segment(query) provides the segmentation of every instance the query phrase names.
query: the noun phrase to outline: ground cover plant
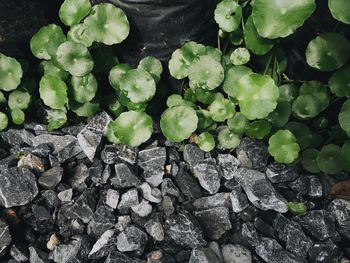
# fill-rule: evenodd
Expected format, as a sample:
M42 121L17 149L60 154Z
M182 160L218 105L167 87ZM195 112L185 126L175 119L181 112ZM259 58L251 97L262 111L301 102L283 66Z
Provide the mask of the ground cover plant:
M316 0L283 1L283 6L277 1L246 1L225 0L218 3L214 17L219 29L216 47L190 41L174 51L168 65L170 75L181 82L182 94L174 94L167 98L167 108L160 117L160 127L165 137L171 142L181 142L187 140L194 142L203 150L209 152L216 148L221 151L233 151L244 136L266 141L269 145L269 152L277 162L289 164L300 162L306 170L313 173L322 172L336 174L343 170L350 171L350 63L350 47L349 36L350 13L342 0L329 0L326 4ZM163 69L162 63L154 57L144 57L135 68L118 60L111 46L119 44L127 38L130 28L128 20L122 10L110 4L99 4L92 6L89 0L65 0L58 12L63 25L50 24L40 29L31 39L30 46L35 57L41 60L38 83L26 76L26 64L0 54L0 108L0 130L5 129L9 122L20 126L25 120L26 110L33 104L43 104L46 110L48 131L63 127L72 112L79 117L90 117L102 108L108 110L116 119L109 124L106 135L109 141L137 146L147 141L153 133L153 119L147 111L147 105L155 96ZM317 8L329 13L332 18L323 22L312 20ZM303 70L299 72L297 66L301 61Z

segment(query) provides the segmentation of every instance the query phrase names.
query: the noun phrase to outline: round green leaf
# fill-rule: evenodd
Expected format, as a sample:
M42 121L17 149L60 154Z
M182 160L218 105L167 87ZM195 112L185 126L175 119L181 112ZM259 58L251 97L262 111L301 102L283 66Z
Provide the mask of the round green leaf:
M221 2L217 5L217 6L214 13L214 17L216 22L223 31L228 32L232 32L236 30L239 26L241 21L242 15L242 7L236 2L232 0L225 0Z
M250 58L250 54L248 50L245 48L237 48L231 53L230 60L231 61L233 65L243 65L249 62Z
M19 85L20 84L23 73L21 66L21 65L16 59L9 57L5 56L4 54L0 53L0 90L9 91L16 89Z
M151 56L147 56L140 61L138 67L140 69L142 69L151 74L151 75L154 79L156 83L158 83L160 79L163 68L161 63L159 59L156 58Z
M49 75L44 75L41 79L39 84L40 88L39 89L40 96L44 103L46 105L54 109L62 109L68 101L67 93L67 89L66 85L62 80L57 77Z
M5 130L8 125L8 119L7 115L2 112L0 112L0 131L1 131Z
M196 111L198 119L198 129L199 129L203 130L208 128L209 127L213 124L213 120L209 111L207 110L201 109Z
M209 109L210 114L212 119L217 122L222 122L228 119L232 118L235 113L235 106L229 99L221 98L222 99L218 99L214 100L214 102L210 104Z
M188 106L176 106L167 109L161 116L160 125L164 135L169 141L174 142L180 142L190 137L197 128L198 122L198 118L195 110Z
M90 73L91 74L81 77L74 77L73 75L70 81L72 89L71 90L72 95L76 102L81 103L85 103L90 101L95 97L97 90L97 82L94 76Z
M293 114L297 117L301 119L307 119L316 117L322 110L318 101L311 95L301 95L299 96L298 96L294 102L293 101L292 108Z
M14 90L9 94L8 101L8 105L10 109L19 109L24 110L28 108L31 98L30 94L29 93L24 91Z
M318 36L310 42L306 50L306 59L308 64L312 67L321 71L332 71L337 69L343 66L347 62L350 57L350 42L343 35L336 33L323 33Z
M71 108L74 113L78 116L81 117L88 117L92 116L98 111L100 106L98 102L89 102L82 104L74 102L71 102Z
M329 174L336 174L342 171L342 165L339 157L341 156L342 148L338 146L333 144L329 144L322 147L322 148L318 154L316 160L318 168L323 172Z
M226 127L225 127L219 131L218 135L219 147L223 149L234 149L240 144L241 138L240 136L236 134L231 131Z
M249 137L258 139L262 139L270 133L272 127L270 123L268 121L264 120L258 120L248 124L246 127L246 133Z
M300 148L295 137L291 131L287 130L280 130L270 137L269 142L268 150L269 152L274 158L277 162L289 164L293 162L297 159L299 154Z
M317 165L316 159L318 155L319 151L315 149L311 148L306 150L302 153L302 162L301 160L304 169L309 172L313 173L317 173L320 172Z
M338 20L344 23L349 24L350 24L350 6L348 0L329 0L328 2L328 6L330 10L333 17Z
M280 128L284 126L288 121L291 115L292 110L291 109L291 105L286 101L279 101L275 110L268 115L267 120L274 126Z
M273 41L269 39L263 38L259 35L253 22L253 19L251 15L247 20L245 25L244 28L244 38L246 47L254 53L254 54L259 55L263 55L267 53L272 49L273 45Z
M86 47L90 47L93 44L94 40L93 36L91 36L86 28L85 24L81 24L78 24L71 27L67 34L67 38L68 40L73 42L82 44L86 46Z
M229 68L228 68L225 73L225 79L223 83L223 88L226 93L227 94L231 97L236 98L236 90L238 83L239 80L244 76L253 73L251 69L245 66L234 66Z
M189 75L188 75L190 82L190 87L195 89L200 88L207 90L212 90L216 88L221 84L224 79L224 70L220 62L215 59L215 57L208 55L204 55L197 60L192 63L189 69Z
M127 18L124 12L120 9L109 3L104 3L93 6L92 10L90 14L84 21L84 25L87 30L89 35L93 37L96 42L101 42L107 45L111 45L120 43L126 39L129 33L130 29L129 23Z
M133 69L128 71L123 75L121 77L119 82L120 84L119 88L131 102L136 103L143 103L149 101L155 95L156 89L156 85L154 80L151 75L147 72L141 69Z
M342 129L350 136L350 99L346 101L342 106L338 117L339 123Z
M39 66L41 71L42 75L50 75L55 76L63 80L63 81L66 80L69 74L68 72L58 67L51 61L42 61Z
M265 38L273 39L281 37L285 37L291 34L298 28L303 25L304 21L313 13L316 7L315 0L268 0L270 1L262 0L255 0L254 3L252 12L253 20L259 35Z
M197 138L196 142L200 149L206 152L208 152L212 151L215 147L215 142L214 138L211 134L207 132L202 132Z
M309 128L309 127L302 123L298 122L288 122L284 127L284 129L288 129L289 130L293 133L297 140L297 141L301 148L303 150L310 146L310 145L312 142L312 134L310 129Z
M266 118L277 106L277 101L279 94L278 88L273 81L270 76L253 73L248 75L243 76L238 82L236 92L241 112L250 120Z
M191 67L192 62L198 59L200 55L202 55L206 53L206 48L204 45L196 43L197 42L188 42L182 46L183 47L174 51L169 62L169 69L171 76L177 79L182 79L188 76L188 72L190 65Z
M167 100L167 105L169 108L171 107L183 105L193 107L195 107L193 103L188 101L185 101L181 96L177 94L172 94L174 95L169 96Z
M300 92L299 90L300 95L312 95L315 101L316 99L319 106L320 110L321 111L327 108L329 104L329 95L328 88L324 85L318 81L310 81L303 83L303 84L300 88Z
M350 140L347 140L342 147L342 151L341 153L340 160L342 167L345 171L350 172Z
M131 65L124 63L126 64L119 64L115 66L110 70L109 77L109 82L114 89L119 90L120 83L119 85L119 83L122 76L127 72L132 69Z
M307 214L307 207L304 203L298 202L288 202L288 209L291 214L298 216L303 216Z
M279 94L280 92L279 99L281 101L286 101L290 103L291 103L295 100L299 93L299 88L296 86L292 84L286 84L279 87Z
M91 5L90 0L65 0L63 4L61 6L59 12L59 16L61 20L65 25L70 26L80 23L81 20L89 14L91 9Z
M329 86L332 93L333 93L339 97L344 97L350 98L350 65L346 67L341 69L334 73L330 79L328 83Z
M55 57L57 48L64 42L66 41L66 37L63 32L60 26L54 24L50 24L41 28L36 34L34 34L30 41L30 47L32 52L37 58L42 59L49 60Z
M238 135L242 135L245 131L246 127L247 126L249 122L247 118L240 112L237 112L233 117L227 121L228 129L234 133Z
M153 125L152 118L145 113L132 111L122 113L110 126L114 131L115 136L118 138L121 143L127 144L131 146L138 146L147 141L151 137L153 130Z
M211 91L203 90L202 88L198 88L194 90L197 100L202 103L207 105L211 104L214 100L221 97L222 99L223 97L221 93L216 93Z
M15 109L11 110L11 116L12 122L16 125L22 125L24 123L25 119L25 113L20 109Z

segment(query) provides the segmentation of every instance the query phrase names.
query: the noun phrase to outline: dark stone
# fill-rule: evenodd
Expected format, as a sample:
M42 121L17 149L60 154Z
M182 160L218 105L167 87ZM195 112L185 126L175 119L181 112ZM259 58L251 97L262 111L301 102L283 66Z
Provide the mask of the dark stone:
M220 188L220 185L221 177L216 167L211 161L206 159L202 161L194 166L193 165L193 170L195 177L197 177L201 186L207 191L211 194L214 194L218 192Z
M232 155L230 154L218 154L217 158L217 163L220 171L222 175L226 180L230 180L233 179L234 175L234 173L238 168L240 165L240 164L239 160Z
M114 226L115 222L115 216L113 212L113 209L107 206L101 206L96 209L96 210L94 214L94 217L92 221L90 221L89 226L93 234L98 237L100 236L106 231Z
M239 217L242 221L243 222L252 222L258 215L259 211L255 206L251 205L248 206L248 207L241 212L239 213Z
M110 179L112 186L113 186L118 189L122 189L131 187L135 187L141 184L141 181L130 166L124 163L119 163L114 166L115 170L115 174L116 175L111 178Z
M184 161L188 163L190 166L194 166L198 164L199 162L205 158L205 152L200 149L196 146L191 144L186 144L184 147L183 155Z
M48 233L53 230L54 226L54 223L52 217L50 213L45 207L38 205L33 205L31 208L31 212L25 216L27 224L28 224L36 231L42 233Z
M21 245L13 244L10 250L10 255L18 262L27 262L29 259L29 254L27 248L23 245Z
M119 251L124 252L132 251L143 250L147 243L148 239L147 234L139 228L135 226L132 225L127 227L124 231L119 234L117 238L117 247Z
M230 194L230 198L233 212L238 213L242 212L245 209L249 206L249 202L246 195L240 190L233 190Z
M30 170L35 173L41 173L45 171L46 169L45 161L41 158L29 153L22 157L18 162L17 166L19 167L26 168Z
M249 222L245 222L247 223L242 224L241 235L245 243L246 242L249 246L253 247L257 246L260 242L260 238L253 223Z
M162 200L162 196L161 191L157 188L151 186L147 183L145 182L138 187L141 190L143 198L153 203L160 203Z
M90 160L91 161L93 160L97 150L106 131L108 123L113 119L109 116L107 112L102 112L98 114L91 117L87 125L81 130L77 136L77 141L78 139L79 144L83 151Z
M119 145L106 145L102 152L101 153L101 158L105 164L113 164L118 163L122 161L130 164L133 165L137 162L137 149L133 147L125 145L117 144Z
M55 191L53 190L47 190L43 192L42 193L42 198L45 206L51 209L57 208L60 203L60 201Z
M89 260L90 259L99 259L107 256L111 251L115 250L116 237L115 232L116 234L116 229L110 229L106 231L105 231L95 243L92 248L88 255Z
M272 185L266 178L264 174L257 171L244 168L240 168L235 172L234 176L237 181L242 187L247 195L248 199L258 208L263 210L267 210L271 209L280 212L284 213L288 211L287 202L275 189Z
M296 194L298 198L300 198L306 195L307 195L308 191L308 180L305 175L302 175L294 181L293 182L289 182L288 185Z
M142 177L149 183L155 187L159 186L162 182L164 173L164 168L166 160L166 149L163 147L154 147L156 148L147 149L140 151L138 157L139 159L138 164L143 170Z
M118 191L112 189L108 189L105 194L105 204L112 208L112 209L116 209L118 205L119 201L120 195Z
M202 231L199 224L197 220L187 212L181 212L175 215L172 215L166 220L164 225L165 233L168 237L172 239L175 243L181 246L188 248L194 248L207 245L205 240L204 240Z
M308 251L313 244L312 240L308 237L304 233L299 225L298 225L289 224L285 226L284 230L286 234L286 250L287 250L293 253L294 255L299 256L306 259Z
M85 181L89 176L89 172L87 167L85 164L81 163L79 163L72 169L71 169L69 173L70 175L68 179L68 181L73 189L84 189L86 188Z
M337 228L338 232L346 238L350 240L350 219L349 221L350 215L350 201L341 199L334 199L330 204L328 208L328 211L332 214L335 219L337 224Z
M171 178L164 178L163 183L162 181L161 188L162 196L169 196L178 197L180 196L180 192L178 188L174 183Z
M0 170L0 206L4 206L7 208L15 206L20 206L28 203L34 199L38 193L35 175L25 168L8 168L10 169Z
M119 203L118 208L119 209L131 208L131 207L139 204L139 198L138 194L137 189L130 189L122 195Z
M38 180L39 185L45 189L53 189L61 182L64 170L62 167L61 167L55 166L57 167L53 167L50 169L41 174Z
M10 232L9 225L8 227L7 223L0 218L0 257L4 256L4 255L7 251L8 248L11 243L12 239Z
M93 183L98 184L104 184L108 182L103 179L105 178L102 178L102 175L104 168L101 160L97 160L95 159L92 165L88 168L89 177Z
M147 256L147 263L176 263L175 259L171 256L165 252L160 250L154 250L156 251L151 251Z
M248 249L243 246L236 244L226 244L222 246L222 252L223 258L225 263L251 263L252 261L252 257L251 253Z
M274 163L271 164L267 166L266 173L267 178L273 183L279 183L284 182L293 181L299 177L297 170L298 169L294 166L289 166L287 165L274 162Z
M198 220L202 227L205 235L210 239L213 240L217 240L229 230L233 227L232 226L230 220L229 210L227 208L223 207L217 207L215 208L210 208L206 210L198 211L194 212L194 214Z
M165 237L164 230L161 220L158 218L152 218L145 223L144 227L148 234L156 241L163 241Z
M33 143L34 135L30 132L24 129L10 129L8 130L0 133L0 137L3 141L9 145L18 149L22 146L26 145L33 146Z
M131 258L120 252L116 251L112 251L108 256L105 262L103 263L146 263L146 261L140 260L141 259Z
M237 158L240 162L242 167L251 168L260 171L264 172L266 168L267 162L270 155L269 156L268 150L266 144L263 143L257 140L252 139L248 137L244 137L246 138L243 138L240 144L237 148L236 150L237 156Z
M314 263L335 263L339 262L341 256L341 252L338 246L334 244L331 240L327 240L326 242L314 244L309 250L308 255L309 262Z
M256 217L254 220L254 225L257 230L265 236L275 239L276 237L276 235L273 227L272 227L267 223L260 218L261 217Z
M193 199L198 198L202 196L202 192L197 180L187 171L184 165L180 165L180 169L175 178L175 180L181 192L190 199Z
M220 263L224 262L214 253L214 251L209 248L193 248L189 262L190 263L201 263L205 262L206 263Z
M308 176L308 189L307 187L308 196L312 198L321 198L323 194L322 184L317 176Z
M205 197L202 197L197 199L193 201L193 207L197 210L203 210L211 208L220 207L232 208L231 207L230 193L217 193L217 194Z
M48 263L50 262L48 258L48 254L46 252L42 251L35 247L31 246L29 248L29 262L32 263Z

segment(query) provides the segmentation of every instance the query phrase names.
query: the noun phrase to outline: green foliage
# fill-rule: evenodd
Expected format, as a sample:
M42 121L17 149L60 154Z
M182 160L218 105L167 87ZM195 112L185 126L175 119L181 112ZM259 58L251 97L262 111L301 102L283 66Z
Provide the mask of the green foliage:
M196 142L200 149L206 152L208 152L212 151L215 147L215 140L213 136L208 132L203 132L197 137Z
M233 65L243 65L248 63L250 59L250 55L249 51L245 48L237 48L231 53L230 57L230 61L231 61Z
M25 119L25 113L20 109L16 108L11 110L11 114L12 122L16 125L22 125L24 123Z
M307 214L307 208L305 204L300 202L288 202L288 209L291 214L298 216L303 216Z
M317 165L320 170L325 173L330 174L335 174L339 173L342 169L342 164L341 166L340 158L342 151L341 147L338 146L333 144L329 144L322 147L316 158Z
M67 87L65 83L60 79L57 77L49 75L46 75L41 78L39 85L40 85L39 91L40 93L40 98L43 100L44 104L54 109L63 109L68 101L67 91Z
M240 136L231 131L228 127L225 127L219 131L218 135L219 147L223 149L234 149L240 144L241 138Z
M91 101L95 96L98 88L97 86L97 82L93 74L89 74L82 77L78 77L72 76L70 81L71 87L71 92L73 97L76 102L81 103L86 103Z
M0 53L0 90L6 91L10 91L16 89L19 85L21 81L23 74L22 68L20 64L16 59L9 57L5 56L4 54Z
M232 32L236 30L238 28L241 21L242 13L242 7L234 1L230 0L225 0L223 1L217 5L217 7L215 11L215 20L218 24L221 29L226 32Z
M9 108L13 110L16 109L24 110L28 108L31 99L31 95L27 92L26 91L14 90L9 95L8 100L8 104Z
M291 131L287 130L280 130L270 137L268 149L270 154L274 157L277 162L290 164L294 162L298 157L299 152L300 148L295 137Z
M350 136L350 100L347 100L342 106L341 111L340 111L338 119L339 119L339 123L342 129Z
M89 0L65 0L61 7L59 11L59 15L61 20L65 25L70 26L75 25L81 22L81 20L89 14L91 9L91 4Z
M138 69L141 69L151 74L156 83L158 83L161 77L161 74L163 70L162 64L161 64L160 60L154 57L150 56L144 58L139 62Z
M350 6L348 1L346 0L328 0L328 5L332 15L334 18L344 23L349 24L350 24Z
M8 119L7 115L2 112L0 112L0 131L2 131L6 129L8 124Z

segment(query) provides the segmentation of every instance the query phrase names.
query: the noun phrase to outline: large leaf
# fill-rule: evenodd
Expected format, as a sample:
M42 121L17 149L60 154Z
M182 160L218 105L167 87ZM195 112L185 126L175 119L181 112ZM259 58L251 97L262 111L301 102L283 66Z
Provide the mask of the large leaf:
M21 81L21 79L23 75L23 71L21 65L16 59L9 57L5 56L4 54L0 53L0 90L9 91L16 89L19 85Z
M91 9L91 5L90 0L65 0L63 4L61 6L59 11L59 15L61 20L65 25L70 26L77 24L86 16L88 15Z
M350 24L350 5L348 0L329 0L328 3L329 8L333 17L338 20L344 23L349 24Z
M49 75L44 75L41 79L39 85L40 86L39 90L40 96L44 103L46 105L54 109L61 109L64 107L68 100L67 93L67 89L66 85L62 80L57 77Z
M252 14L255 25L260 36L266 38L273 39L281 37L285 37L291 34L298 28L303 25L304 21L313 13L316 7L315 0L255 0L254 2Z
M308 46L306 50L306 59L308 64L312 67L321 71L332 71L344 66L350 57L350 44L349 40L342 35L337 33L323 33L311 41Z

